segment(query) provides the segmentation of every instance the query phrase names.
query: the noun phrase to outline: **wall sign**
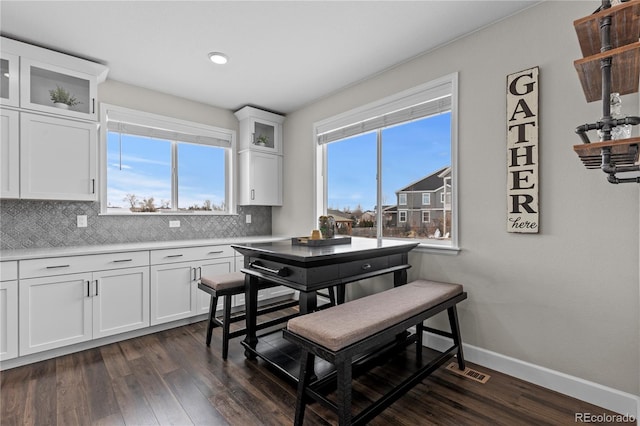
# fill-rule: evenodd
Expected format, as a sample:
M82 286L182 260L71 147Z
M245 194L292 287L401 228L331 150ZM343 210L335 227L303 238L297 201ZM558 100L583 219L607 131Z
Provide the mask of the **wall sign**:
M537 233L539 228L538 181L538 138L539 134L538 97L538 67L507 75L507 215L507 231L519 233Z

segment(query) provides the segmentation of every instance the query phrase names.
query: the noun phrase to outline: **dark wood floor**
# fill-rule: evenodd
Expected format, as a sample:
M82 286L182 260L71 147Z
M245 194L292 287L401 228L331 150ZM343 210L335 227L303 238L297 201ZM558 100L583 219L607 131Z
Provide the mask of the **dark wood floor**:
M194 324L101 347L5 371L0 374L0 421L2 425L149 425L153 424L202 425L292 425L296 392L290 383L257 361L246 360L238 338L232 340L228 359L225 363L220 356L220 328L215 329L211 349L204 345L206 322ZM492 376L485 385L463 377L442 368L413 389L372 421L371 425L575 425L575 413L602 414L605 410L479 366L469 366ZM354 384L354 410L383 393L390 383L399 381L414 363L415 351L410 348L386 364L358 377ZM336 416L314 403L306 412L305 424L315 425L335 424Z

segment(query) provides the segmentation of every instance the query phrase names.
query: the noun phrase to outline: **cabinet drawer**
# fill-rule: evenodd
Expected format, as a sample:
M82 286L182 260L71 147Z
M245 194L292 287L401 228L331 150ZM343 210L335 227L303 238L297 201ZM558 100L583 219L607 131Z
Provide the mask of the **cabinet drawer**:
M345 263L339 265L340 273L340 278L346 278L381 270L387 268L389 264L389 260L387 256Z
M0 281L17 280L18 276L18 270L17 261L8 261L0 263Z
M27 278L68 274L83 272L107 270L132 267L149 266L149 251L139 251L137 252L111 253L107 254L73 256L28 260L20 261L20 279Z
M155 250L151 251L151 264L161 264L199 260L229 257L234 257L235 250L229 245L219 245L215 246L207 246L172 249Z

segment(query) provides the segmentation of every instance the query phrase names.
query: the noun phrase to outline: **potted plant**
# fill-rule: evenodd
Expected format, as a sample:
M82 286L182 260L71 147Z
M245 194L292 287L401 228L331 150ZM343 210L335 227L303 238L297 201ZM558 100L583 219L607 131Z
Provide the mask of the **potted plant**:
M50 95L51 99L56 107L66 109L73 106L80 104L81 102L79 101L66 90L62 86L57 86L56 89L49 90Z
M254 143L255 144L259 146L266 146L269 141L268 137L262 134L260 134L256 139Z

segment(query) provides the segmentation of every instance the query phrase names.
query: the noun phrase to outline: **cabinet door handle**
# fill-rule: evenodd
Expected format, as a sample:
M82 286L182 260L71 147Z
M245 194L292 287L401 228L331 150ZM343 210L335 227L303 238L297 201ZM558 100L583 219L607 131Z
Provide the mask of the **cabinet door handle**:
M86 281L87 287L87 297L91 297L90 294L90 281L88 280Z
M253 188L251 191L251 200L255 200L255 191Z
M181 257L184 255L182 254L176 254L172 255L168 255L165 257L170 258L176 258Z
M96 111L95 110L95 98L92 98L92 112L94 115Z
M202 268L200 267L196 268L198 269L198 279L200 280L202 277Z
M120 259L118 260L114 260L113 263L117 263L128 262L132 261L134 259Z
M68 265L59 265L51 266L47 266L46 269L51 269L66 268L71 266L67 264Z
M95 296L98 296L99 292L99 282L96 278L95 283L96 290L95 292Z
M95 178L93 178L92 180L91 178L92 185L92 189L91 193L94 194L95 194Z

